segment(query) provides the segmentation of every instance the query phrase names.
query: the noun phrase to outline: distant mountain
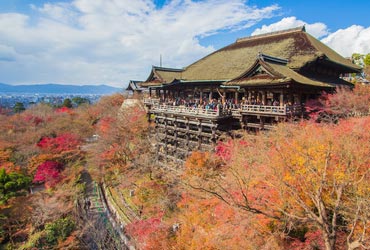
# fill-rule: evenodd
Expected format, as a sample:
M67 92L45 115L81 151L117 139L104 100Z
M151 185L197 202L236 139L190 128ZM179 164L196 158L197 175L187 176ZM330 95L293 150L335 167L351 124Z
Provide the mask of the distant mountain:
M11 85L0 83L0 93L18 93L41 94L103 94L101 95L107 94L111 94L122 91L122 89L105 85L81 85L79 86L75 85L53 84L45 84L23 85Z

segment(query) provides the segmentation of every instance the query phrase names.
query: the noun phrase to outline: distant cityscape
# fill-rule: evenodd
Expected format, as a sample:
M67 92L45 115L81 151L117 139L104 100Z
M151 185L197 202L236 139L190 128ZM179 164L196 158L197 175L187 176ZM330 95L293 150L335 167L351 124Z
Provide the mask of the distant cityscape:
M0 93L0 107L4 109L13 109L16 103L22 103L26 109L32 105L40 103L44 103L49 104L53 106L61 106L66 98L72 99L75 97L79 97L87 99L91 103L95 103L100 99L102 95L94 94L75 94L77 95L69 94L64 95L58 94L18 94L20 93L13 94L9 93L3 94L5 93Z
M45 103L55 107L62 106L66 98L71 100L77 97L83 98L90 103L95 103L104 95L110 95L110 94L122 92L122 88L117 88L105 85L100 85L96 86L92 85L77 86L71 85L54 84L36 85L20 85L16 86L0 83L0 109L12 110L17 105L21 104L26 109L35 104L41 103Z

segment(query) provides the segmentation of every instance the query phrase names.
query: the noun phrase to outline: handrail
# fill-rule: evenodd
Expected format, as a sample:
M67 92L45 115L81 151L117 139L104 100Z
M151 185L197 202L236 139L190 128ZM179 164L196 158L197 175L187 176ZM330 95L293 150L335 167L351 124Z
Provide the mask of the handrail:
M160 99L146 98L143 100L144 104L148 104L155 105L160 103Z
M267 113L272 114L270 113L282 115L286 115L287 108L286 105L282 106L274 106L256 105L242 105L241 107L241 111L244 112L259 113L263 114Z
M189 107L181 106L161 105L154 105L151 110L153 112L160 112L175 113L179 114L179 113L183 114L196 115L203 115L215 117L220 117L232 115L231 114L229 110L219 109L209 109L203 108Z
M285 116L288 115L301 115L303 110L301 105L290 105L278 106L256 105L241 105L240 108L232 109L219 108L215 109L201 108L195 107L177 106L162 104L161 105L157 102L160 99L147 99L152 101L149 103L152 104L151 112L163 112L175 114L199 115L203 116L218 117L235 116L239 116L244 113L279 115Z

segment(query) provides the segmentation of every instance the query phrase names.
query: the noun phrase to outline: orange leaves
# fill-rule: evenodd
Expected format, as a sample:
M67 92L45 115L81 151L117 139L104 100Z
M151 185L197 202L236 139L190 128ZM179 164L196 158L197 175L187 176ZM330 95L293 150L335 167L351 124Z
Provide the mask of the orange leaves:
M313 244L321 246L325 240L328 244L335 244L335 242L328 243L330 235L340 234L339 229L352 230L351 225L355 225L352 241L358 240L360 231L367 233L363 240L369 240L366 225L362 222L368 220L368 213L370 188L369 184L370 178L369 168L370 164L370 117L342 120L337 124L320 124L308 122L303 122L298 125L284 124L277 127L274 131L256 136L247 135L240 140L220 144L216 154L224 159L225 166L218 176L210 175L213 169L209 161L215 157L210 154L197 152L192 154L186 162L185 177L191 176L202 177L198 183L190 182L197 195L202 190L204 197L215 197L227 204L240 209L234 216L243 216L239 211L247 211L244 216L249 216L251 227L262 237L273 234L286 232L293 228L307 227L309 231L306 235L307 242L301 244L296 240L294 247L307 247ZM189 196L184 196L184 200L179 205L180 210L186 210L185 214L190 213L193 208L198 210L191 213L204 215L212 226L215 218L199 206L206 207L215 214L223 214L227 215L227 211L220 209L212 210L210 203L206 204ZM194 229L199 227L197 223L188 221ZM186 233L194 237L200 236L191 233L190 228ZM201 227L208 234L212 229ZM187 216L195 219L194 215L188 214ZM224 226L230 223L224 220ZM202 238L196 240L207 241Z
M175 217L181 228L176 232L174 249L244 249L248 249L248 244L247 242L253 238L251 233L254 229L250 228L250 217L241 217L239 212L234 208L229 206L220 200L214 197L201 198L196 196L190 196L186 194L183 194L183 199L177 204L181 212ZM249 233L252 237L249 239Z
M221 165L217 158L212 158L212 157L211 153L207 152L194 151L187 159L185 163L185 168L184 177L191 177L208 178L215 175L219 169L220 169Z
M187 174L189 175L202 176L206 173L210 159L210 154L207 152L201 152L197 151L192 153L190 157L189 156L185 163L186 173Z

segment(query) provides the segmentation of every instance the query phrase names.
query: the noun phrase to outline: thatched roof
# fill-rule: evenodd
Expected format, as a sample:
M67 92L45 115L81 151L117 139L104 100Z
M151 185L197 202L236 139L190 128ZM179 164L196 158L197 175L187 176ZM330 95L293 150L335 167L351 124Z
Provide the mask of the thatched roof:
M253 65L260 52L277 58L283 58L287 60L287 65L279 70L295 78L300 78L302 82L309 82L309 79L296 73L302 68L312 62L318 61L322 61L335 67L339 73L360 72L361 68L344 58L312 36L305 32L304 27L298 28L243 38L239 39L234 43L214 52L207 56L197 61L183 69L173 69L153 67L151 74L142 86L156 86L171 83L175 79L185 81L229 81L239 76ZM319 85L321 84L310 82L314 85Z
M189 80L193 80L197 79L202 80L219 79L230 80L241 74L244 70L248 68L254 63L256 58L259 53L267 54L274 57L283 58L289 60L288 67L296 70L317 59L322 58L331 61L336 64L342 66L343 71L352 72L357 72L361 70L358 66L353 64L313 37L305 32L304 28L293 29L261 35L248 37L239 39L234 43L215 52L186 67L182 75L183 79Z

